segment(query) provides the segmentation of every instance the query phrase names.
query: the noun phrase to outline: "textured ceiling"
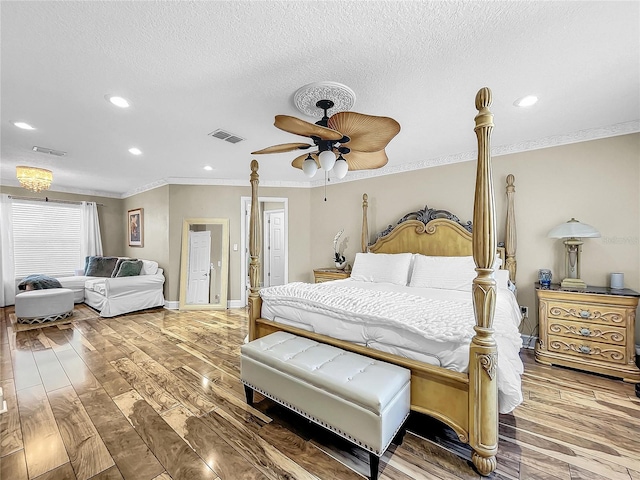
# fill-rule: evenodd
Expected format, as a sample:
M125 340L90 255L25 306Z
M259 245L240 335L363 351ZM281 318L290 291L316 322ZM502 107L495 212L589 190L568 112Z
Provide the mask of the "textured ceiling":
M1 1L1 23L1 184L16 185L14 166L24 164L50 168L54 173L53 190L123 197L163 183L248 184L250 159L261 161L261 185L309 185L302 172L289 166L297 152L252 156L250 152L275 144L305 140L273 127L275 114L289 114L314 122L295 109L292 95L301 87L315 81L335 81L349 86L357 94L353 111L396 118L403 128L387 147L389 165L377 171L348 173L346 180L472 159L475 146L473 126L475 92L485 85L493 89L495 122L493 141L496 155L640 130L640 2L439 2L384 1L333 2L261 1L199 2ZM247 140L234 145L207 135L220 127ZM122 111L103 100L111 92L129 98L133 107ZM539 96L539 104L529 109L514 108L513 101L527 93ZM30 151L34 145L69 152L64 158ZM12 121L25 121L37 128L33 131L17 130ZM127 150L135 145L145 153L139 157L130 156ZM215 168L210 173L202 170L206 164Z

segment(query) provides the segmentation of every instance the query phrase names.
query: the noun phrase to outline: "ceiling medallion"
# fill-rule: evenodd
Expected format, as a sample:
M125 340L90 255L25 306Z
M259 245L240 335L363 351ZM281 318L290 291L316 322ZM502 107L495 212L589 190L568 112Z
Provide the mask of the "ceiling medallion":
M319 116L319 109L316 103L321 100L328 100L332 101L334 105L328 110L328 115L330 116L343 111L349 111L355 103L355 92L350 88L345 85L335 82L325 81L323 82L315 82L304 86L297 90L294 95L294 103L297 109L302 113L308 116L316 118Z

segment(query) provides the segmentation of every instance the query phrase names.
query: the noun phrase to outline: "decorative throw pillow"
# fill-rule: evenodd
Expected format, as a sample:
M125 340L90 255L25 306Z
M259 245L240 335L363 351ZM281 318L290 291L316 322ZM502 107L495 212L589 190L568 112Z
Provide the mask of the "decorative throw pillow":
M143 263L141 260L125 260L121 262L121 263L118 271L115 276L118 277L137 276L140 275Z
M124 257L119 257L117 262L111 275L112 278L115 278L123 261L127 260L131 260L134 261L138 259L134 258Z
M113 257L93 256L89 257L89 261L85 273L86 276L106 277L111 277L113 271L117 262L118 257Z

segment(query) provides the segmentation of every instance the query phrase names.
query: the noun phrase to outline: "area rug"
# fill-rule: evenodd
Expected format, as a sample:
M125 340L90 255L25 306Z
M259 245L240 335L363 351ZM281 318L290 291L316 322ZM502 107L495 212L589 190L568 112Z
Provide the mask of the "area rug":
M59 320L38 324L24 324L18 323L15 314L10 312L9 317L14 331L17 332L66 324L69 324L76 321L87 320L87 319L99 317L99 313L94 310L90 307L84 304L75 304L73 314L72 316Z

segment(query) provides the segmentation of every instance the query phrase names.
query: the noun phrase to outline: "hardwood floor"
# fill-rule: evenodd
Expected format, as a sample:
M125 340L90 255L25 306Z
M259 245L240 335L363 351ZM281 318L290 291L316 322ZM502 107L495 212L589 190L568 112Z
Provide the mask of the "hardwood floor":
M83 321L15 333L10 323L13 308L0 309L0 380L9 410L0 416L0 480L47 479L53 480L120 479L142 480L253 479L362 479L368 472L368 454L264 398L253 408L247 406L239 376L239 347L247 332L246 311L240 309L223 312L179 312L160 309L108 319L99 318L83 305ZM523 386L525 401L512 414L500 416L498 466L494 479L640 480L640 399L635 397L633 385L594 375L534 363L531 350L522 350L525 367ZM381 460L381 480L438 479L481 479L471 466L469 447L459 443L451 430L424 416L412 415L403 445L391 447Z

